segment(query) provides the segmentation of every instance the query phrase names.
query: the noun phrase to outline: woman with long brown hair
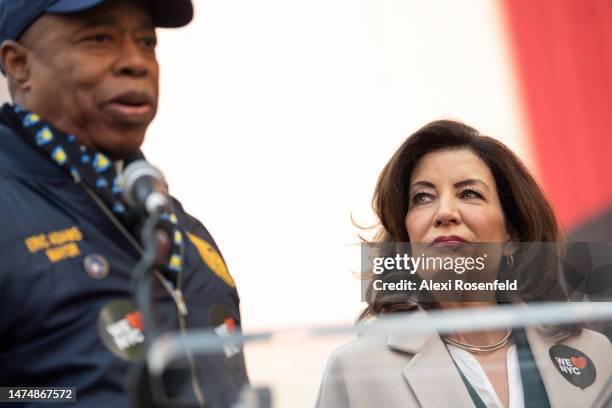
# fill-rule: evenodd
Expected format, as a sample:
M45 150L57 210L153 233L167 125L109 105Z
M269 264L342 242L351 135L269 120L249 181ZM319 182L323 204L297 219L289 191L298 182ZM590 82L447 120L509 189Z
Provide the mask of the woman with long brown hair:
M406 312L422 313L432 309L446 310L479 306L567 299L561 279L558 258L561 247L561 235L553 210L528 170L512 151L495 139L481 135L475 129L458 122L446 120L430 123L411 135L400 147L382 171L373 197L373 207L380 221L380 229L374 241L383 249L398 243L408 243L413 255L417 248L428 254L448 253L473 247L498 248L488 259L487 279L504 279L517 282L515 291L490 291L491 297L477 297L464 291L457 297L429 293L430 297L415 296L415 291L391 292L370 286L366 298L368 305L359 319L374 318L391 313ZM606 337L577 326L566 326L522 330L498 329L453 333L409 336L363 337L338 349L328 363L319 394L318 407L401 407L434 406L522 407L535 406L590 406L611 374L612 349ZM380 281L397 281L397 270L381 277ZM422 280L432 276L418 272Z

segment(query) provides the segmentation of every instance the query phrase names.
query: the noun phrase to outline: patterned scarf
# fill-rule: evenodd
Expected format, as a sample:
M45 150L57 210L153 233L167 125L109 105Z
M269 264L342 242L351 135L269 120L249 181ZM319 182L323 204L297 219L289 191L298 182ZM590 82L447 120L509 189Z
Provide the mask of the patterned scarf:
M103 153L94 151L85 146L78 143L74 135L65 133L44 122L37 114L29 112L17 105L5 104L2 109L3 114L9 118L14 126L18 127L19 133L26 136L26 141L40 151L58 165L69 173L77 184L82 183L94 191L125 227L131 230L141 217L129 210L122 196L123 177L117 171L114 161ZM177 223L177 218L173 210L161 215L162 226L168 231L172 231L173 242L170 257L166 267L168 271L162 271L171 282L176 283L176 277L182 268L184 252L183 233Z

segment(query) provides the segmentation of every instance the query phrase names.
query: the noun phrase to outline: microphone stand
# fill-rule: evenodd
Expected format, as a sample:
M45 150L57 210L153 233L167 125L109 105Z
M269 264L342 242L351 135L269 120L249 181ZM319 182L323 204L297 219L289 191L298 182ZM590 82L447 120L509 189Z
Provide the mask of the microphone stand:
M143 249L142 257L132 270L132 290L138 310L142 313L144 329L144 339L143 346L147 357L152 346L160 337L161 332L158 327L154 317L152 280L156 269L166 268L166 263L169 255L159 235L161 214L159 211L154 211L146 220L141 230L141 241ZM165 387L161 378L155 375L150 375L146 358L135 366L131 377L135 392L133 397L137 407L182 407L186 405L179 400L174 401L165 394ZM244 389L239 402L232 407L238 408L255 407L271 407L271 398L268 390L256 390Z
M160 214L156 212L147 218L145 223L141 231L141 240L143 247L143 253L141 259L135 266L132 271L132 287L137 307L142 312L145 336L145 350L154 341L158 333L153 315L152 296L152 284L151 277L156 266L158 266L158 261L164 254L159 254L158 250L160 246L157 238L156 233L160 219Z
M167 258L167 254L161 252L161 243L157 234L161 217L157 211L148 216L141 230L141 240L143 251L141 258L132 271L132 290L137 308L142 313L144 330L144 355L146 356L151 346L160 335L154 317L152 297L152 277L157 267L164 267L161 260ZM163 391L160 391L148 373L146 357L136 365L131 376L132 383L135 389L134 396L137 405L142 407L155 406L171 406ZM158 405L161 401L163 405Z

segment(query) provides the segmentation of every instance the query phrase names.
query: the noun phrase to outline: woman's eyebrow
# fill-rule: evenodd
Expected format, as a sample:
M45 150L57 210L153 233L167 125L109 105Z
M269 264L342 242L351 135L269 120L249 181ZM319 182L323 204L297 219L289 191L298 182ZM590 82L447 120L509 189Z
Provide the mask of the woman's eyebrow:
M416 181L410 186L410 190L411 190L416 187L419 186L430 188L435 188L435 185L432 183L427 181L419 180L420 181Z
M478 179L471 178L469 179L462 180L453 184L454 188L459 188L467 186L476 184L481 185L488 190L490 190L489 186L483 181ZM435 188L434 184L428 181L420 180L413 182L409 190L415 189L414 188L419 186L429 188Z
M458 188L463 187L471 185L477 184L481 185L488 190L490 190L488 186L484 181L477 179L469 178L471 179L467 179L454 183L453 187Z

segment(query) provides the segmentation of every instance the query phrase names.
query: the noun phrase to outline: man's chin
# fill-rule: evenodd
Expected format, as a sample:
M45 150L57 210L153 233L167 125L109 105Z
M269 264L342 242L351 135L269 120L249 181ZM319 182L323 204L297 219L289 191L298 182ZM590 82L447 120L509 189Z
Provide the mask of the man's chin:
M98 149L109 156L114 159L124 159L130 156L134 153L139 150L144 140L145 135L144 130L140 131L131 130L122 132L114 131L112 136L110 135L102 140L98 140L96 144Z

